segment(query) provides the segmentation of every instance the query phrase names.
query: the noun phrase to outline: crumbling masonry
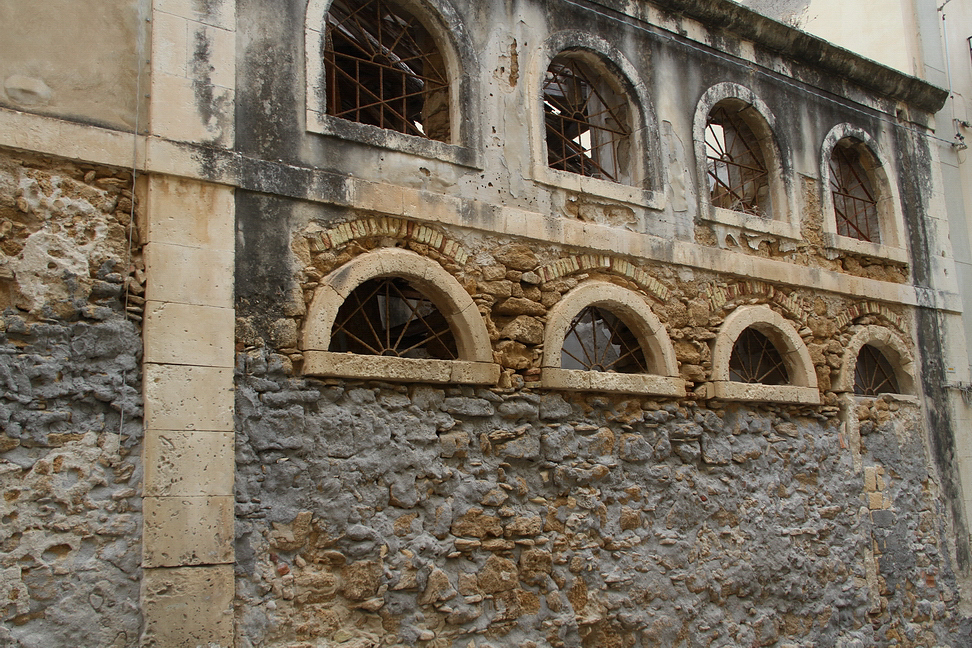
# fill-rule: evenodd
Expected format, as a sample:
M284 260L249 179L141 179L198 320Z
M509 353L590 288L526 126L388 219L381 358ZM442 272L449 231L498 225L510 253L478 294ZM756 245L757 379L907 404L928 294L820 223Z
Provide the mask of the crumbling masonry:
M516 0L500 3L453 0L113 0L97 24L132 54L99 68L120 88L116 106L69 91L70 48L44 73L0 43L0 322L0 548L0 646L428 647L583 646L962 647L972 642L969 524L972 459L959 451L965 413L945 388L960 310L931 121L945 92L722 0Z

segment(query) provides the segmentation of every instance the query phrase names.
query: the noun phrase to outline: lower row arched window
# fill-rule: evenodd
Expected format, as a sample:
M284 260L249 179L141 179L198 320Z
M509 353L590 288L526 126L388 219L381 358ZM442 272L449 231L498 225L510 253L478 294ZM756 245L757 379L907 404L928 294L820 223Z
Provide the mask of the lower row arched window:
M395 248L383 248L359 256L324 278L310 305L302 341L305 374L438 383L495 384L500 368L493 361L491 343L479 309L456 279L435 262L413 252ZM589 280L570 291L549 310L544 331L540 386L553 389L629 393L681 397L686 393L670 338L642 295L603 280ZM739 307L727 316L713 342L710 397L731 400L813 404L820 403L816 372L808 350L795 328L783 316L764 305ZM914 393L913 364L905 343L886 327L860 326L847 345L834 391L866 395Z
M544 353L541 372L541 385L548 388L650 394L679 397L685 395L684 380L679 377L674 349L666 331L645 300L638 294L606 281L589 281L578 286L565 295L549 312L544 337Z
M438 264L416 253L396 248L383 248L357 257L326 277L318 288L308 310L302 342L305 374L438 383L494 384L499 378L499 366L493 362L491 345L485 325L477 307L458 281Z
M833 386L834 391L849 393L859 396L875 396L883 394L894 394L906 396L916 396L916 387L914 361L904 341L889 328L876 325L860 326L845 347L839 374Z
M793 326L783 317L765 305L736 308L725 320L714 341L712 356L712 390L709 395L720 399L750 401L816 404L820 401L816 374L808 349Z

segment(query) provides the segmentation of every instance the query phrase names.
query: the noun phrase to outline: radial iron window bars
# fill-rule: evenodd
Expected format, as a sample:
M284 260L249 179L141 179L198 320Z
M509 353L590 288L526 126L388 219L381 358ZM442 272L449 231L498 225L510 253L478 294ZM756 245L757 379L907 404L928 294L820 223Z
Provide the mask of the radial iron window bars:
M830 161L830 182L838 234L869 242L880 243L876 194L868 174L860 160L861 154L857 147L840 142L833 149Z
M708 117L705 135L707 158L707 168L710 184L712 204L718 207L764 216L768 216L769 177L764 158L756 137L749 125L740 117L740 111L720 103L713 108Z
M771 385L782 385L790 383L788 373L781 355L770 339L764 334L751 327L744 330L735 342L730 358L729 366L730 380L745 383L755 383Z
M627 112L627 99L613 91L601 76L594 72L584 61L568 56L559 56L550 64L543 82L543 103L545 119L548 163L551 168L621 183L627 170L623 160L631 133Z
M448 322L431 301L402 278L381 278L367 281L350 293L339 310L332 329L330 351L413 358L458 359L456 341Z
M899 386L893 367L888 359L880 350L869 344L864 344L861 348L858 355L855 368L854 393L860 395L877 395L883 393L899 393Z
M648 363L644 352L638 340L629 328L613 313L595 306L587 306L573 319L564 339L562 350L561 365L563 369L587 370L626 373L648 373Z

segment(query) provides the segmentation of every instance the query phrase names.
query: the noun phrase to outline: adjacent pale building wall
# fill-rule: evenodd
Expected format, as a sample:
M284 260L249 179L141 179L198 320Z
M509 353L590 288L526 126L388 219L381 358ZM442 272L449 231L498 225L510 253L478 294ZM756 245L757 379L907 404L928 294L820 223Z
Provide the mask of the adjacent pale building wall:
M137 0L101 0L92 3L73 0L45 0L39 3L20 0L0 0L0 107L59 117L124 130L134 130L139 99L140 65L145 75L147 60L142 54L152 25L144 8L148 3Z

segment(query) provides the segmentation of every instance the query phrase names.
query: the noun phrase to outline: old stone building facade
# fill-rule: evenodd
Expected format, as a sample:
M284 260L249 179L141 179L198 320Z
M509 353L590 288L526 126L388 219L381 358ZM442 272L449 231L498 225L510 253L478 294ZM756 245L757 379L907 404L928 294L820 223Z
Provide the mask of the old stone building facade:
M93 12L66 1L43 5L0 0L2 23L19 27L0 43L0 298L3 308L0 366L1 646L376 646L624 646L969 646L972 640L968 411L952 386L967 380L962 300L950 240L936 119L947 92L725 0L151 0L112 0Z

